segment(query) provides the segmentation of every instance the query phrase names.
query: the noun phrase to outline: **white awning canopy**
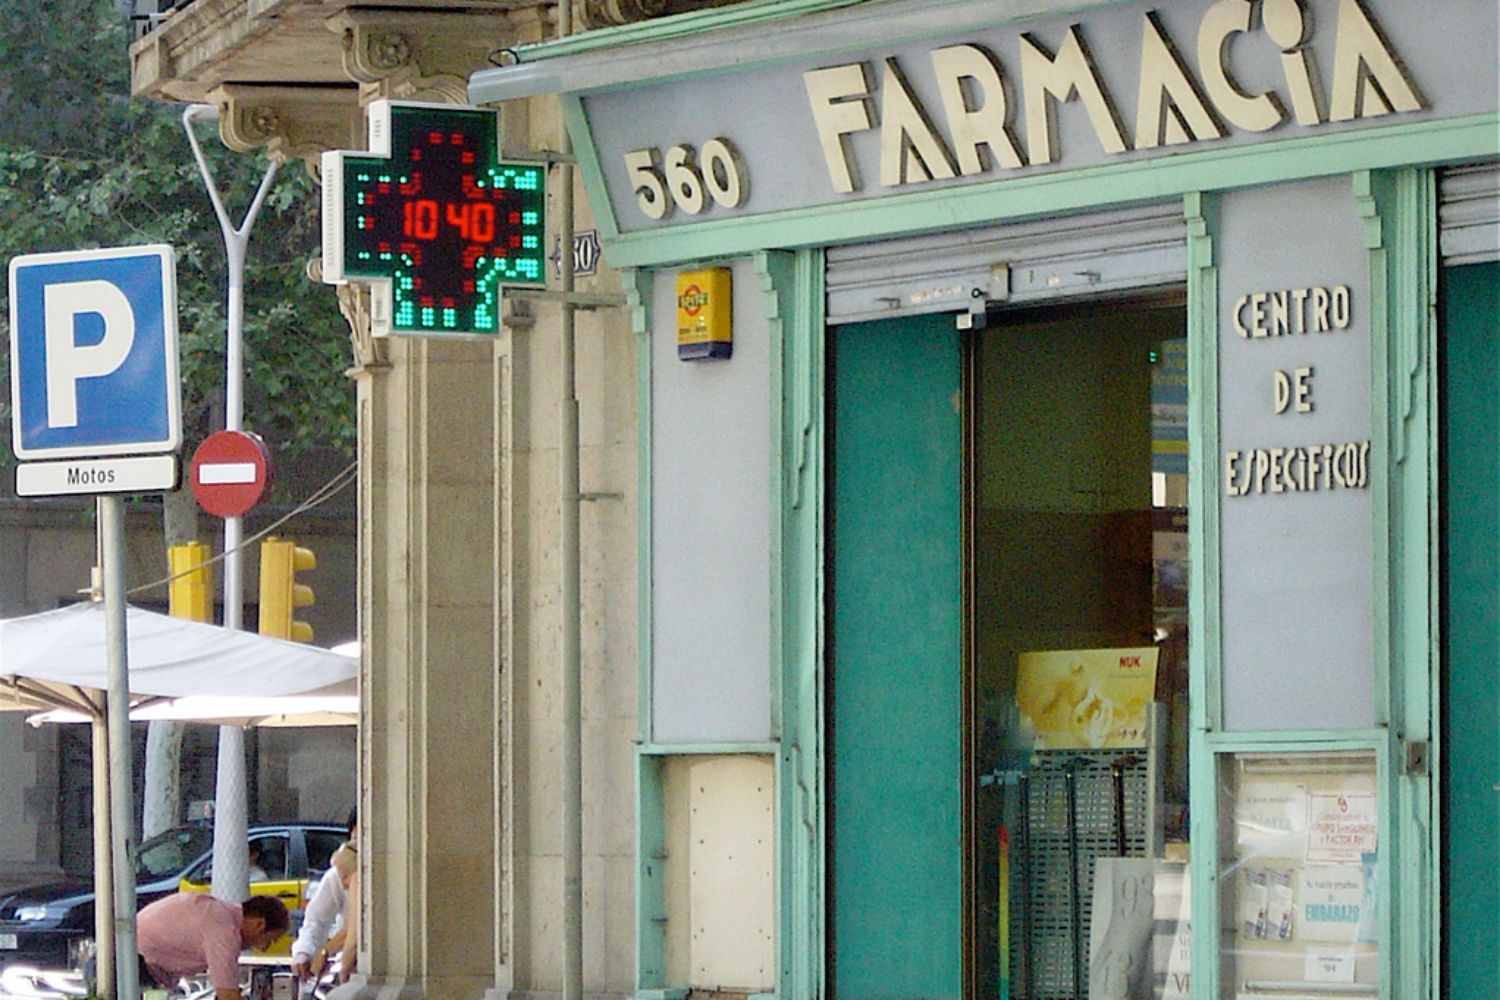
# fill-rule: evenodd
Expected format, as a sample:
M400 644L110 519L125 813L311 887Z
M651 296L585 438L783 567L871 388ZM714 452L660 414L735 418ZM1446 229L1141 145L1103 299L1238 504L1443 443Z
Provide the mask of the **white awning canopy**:
M186 620L132 607L127 609L127 646L133 718L190 720L234 724L277 725L327 725L353 722L358 713L357 686L358 658L344 653ZM87 721L102 713L108 672L104 605L96 601L0 622L0 709L32 711L34 722Z

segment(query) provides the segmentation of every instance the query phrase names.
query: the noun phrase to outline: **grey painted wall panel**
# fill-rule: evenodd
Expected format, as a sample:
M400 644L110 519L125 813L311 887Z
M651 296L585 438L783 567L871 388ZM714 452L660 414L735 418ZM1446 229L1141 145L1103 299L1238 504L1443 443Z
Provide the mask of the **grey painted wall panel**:
M652 739L658 743L751 742L770 738L770 548L769 525L771 406L769 326L753 269L747 261L734 264L734 350L729 360L684 362L676 358L675 272L660 272L655 281L652 357Z
M1221 473L1230 454L1370 440L1372 422L1368 256L1349 178L1339 178L1225 194L1217 243L1220 265L1219 309ZM1221 578L1224 723L1229 730L1343 729L1372 726L1375 716L1373 641L1373 487L1270 492L1252 470L1251 490L1242 496L1221 495ZM1346 330L1245 339L1234 329L1235 306L1242 296L1266 291L1348 285L1352 309ZM1273 412L1273 373L1311 367L1312 412ZM1384 474L1380 456L1370 455L1369 480Z

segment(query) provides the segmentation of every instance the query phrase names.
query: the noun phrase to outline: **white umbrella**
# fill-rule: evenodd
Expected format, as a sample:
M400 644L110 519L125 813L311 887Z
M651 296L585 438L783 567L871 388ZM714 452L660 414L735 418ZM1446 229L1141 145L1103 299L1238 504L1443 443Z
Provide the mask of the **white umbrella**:
M131 715L240 724L318 724L353 720L357 713L357 656L127 607L126 634ZM108 816L108 803L97 794L109 784L104 740L105 702L109 670L104 603L88 602L42 613L0 621L0 709L31 711L35 721L91 721L94 725L96 818ZM108 838L96 822L96 903L104 904L110 894ZM97 938L109 938L109 906L98 905L95 914Z
M132 722L169 721L185 721L264 728L282 727L344 726L357 724L358 700L356 693L259 698L234 696L188 696L170 699L149 699L133 704L129 716ZM83 723L92 721L92 716L86 711L70 708L53 708L28 715L26 721L35 726L56 723Z
M136 717L218 721L239 719L250 722L303 712L356 713L357 657L316 647L183 619L131 607L126 610L130 690ZM103 710L99 693L108 688L104 606L101 602L86 602L47 612L0 621L0 709L67 709L88 718Z

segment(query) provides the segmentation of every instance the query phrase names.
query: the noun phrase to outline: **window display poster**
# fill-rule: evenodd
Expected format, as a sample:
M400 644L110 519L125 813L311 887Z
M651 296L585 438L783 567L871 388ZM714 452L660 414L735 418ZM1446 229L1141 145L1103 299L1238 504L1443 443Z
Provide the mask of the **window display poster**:
M1265 937L1264 933L1269 903L1267 890L1266 873L1264 869L1244 868L1240 872L1238 933L1241 937L1255 939Z
M1356 938L1361 943L1375 943L1377 939L1377 853L1364 853L1361 858L1361 867L1364 885L1364 892L1361 904L1361 918Z
M1358 864L1365 853L1373 853L1377 847L1378 820L1375 794L1371 792L1318 792L1309 796L1308 837L1306 859L1310 862L1342 862Z
M1315 996L1374 995L1380 967L1378 950L1380 870L1376 846L1379 819L1374 755L1366 751L1267 753L1238 754L1227 777L1221 815L1235 827L1220 840L1221 926L1233 936L1233 945L1222 950L1225 982L1232 982L1237 1000L1273 993L1289 1000L1311 1000Z
M1298 892L1300 924L1297 931L1299 939L1311 942L1353 944L1357 939L1364 907L1368 898L1373 906L1373 896L1366 896L1365 869L1360 865L1341 865L1308 865L1300 870Z
M1269 780L1244 783L1235 801L1236 848L1239 857L1246 858L1259 855L1286 858L1298 858L1303 854L1308 815L1308 796L1305 784L1283 781Z
M1061 749L1140 748L1146 745L1147 709L1154 696L1159 649L1154 647L1026 652L1018 656L1017 700L1024 728L1030 729L1036 749Z

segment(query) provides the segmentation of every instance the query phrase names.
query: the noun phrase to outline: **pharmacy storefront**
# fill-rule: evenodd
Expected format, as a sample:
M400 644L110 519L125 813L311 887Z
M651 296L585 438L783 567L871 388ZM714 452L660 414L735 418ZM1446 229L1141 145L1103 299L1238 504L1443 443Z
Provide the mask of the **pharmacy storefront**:
M640 998L722 989L794 1000L1493 997L1497 987L1497 615L1500 611L1500 165L1493 0L1186 0L1112 3L796 0L738 5L528 49L470 81L476 104L559 93L610 267L621 269L637 305L642 598L635 961Z

